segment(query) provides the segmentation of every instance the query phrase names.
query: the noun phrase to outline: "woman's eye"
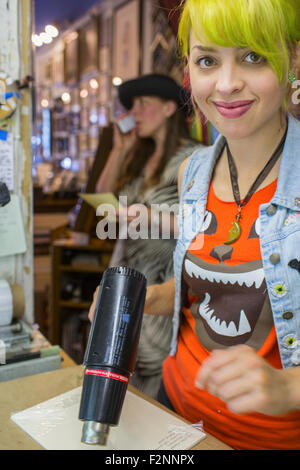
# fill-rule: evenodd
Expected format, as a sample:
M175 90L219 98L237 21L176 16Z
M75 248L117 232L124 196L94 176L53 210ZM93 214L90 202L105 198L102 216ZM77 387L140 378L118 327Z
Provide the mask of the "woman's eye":
M246 62L254 64L259 64L263 62L264 61L264 57L252 51L252 52L246 55L245 60Z
M203 68L208 68L215 64L215 60L209 57L202 57L198 59L197 58L196 64Z

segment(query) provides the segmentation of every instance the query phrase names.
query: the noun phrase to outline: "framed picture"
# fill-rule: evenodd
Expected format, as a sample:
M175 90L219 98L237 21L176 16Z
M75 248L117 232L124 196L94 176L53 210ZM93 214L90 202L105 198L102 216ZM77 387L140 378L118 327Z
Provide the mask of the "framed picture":
M66 37L65 41L64 58L64 69L65 83L70 84L77 83L79 78L78 72L79 52L79 42L78 33L75 31L69 34L71 35Z
M110 16L106 17L103 15L101 15L99 21L100 25L99 38L99 47L109 47L111 43L112 37L112 28L113 24L112 17Z
M49 83L52 81L53 77L53 64L52 59L48 59L50 60L47 60L44 66L44 81L45 83Z
M101 16L100 22L99 43L99 68L100 72L106 73L111 72L111 55L112 51L110 46L112 43L112 28L113 22L111 17L107 17Z
M110 46L102 46L99 50L99 66L100 72L107 73L109 73L111 68L111 51L109 47Z
M140 68L140 0L131 0L115 10L113 20L113 75L119 77L123 80L127 80L139 76Z
M93 17L91 21L82 28L79 33L79 61L80 75L81 77L89 73L94 72L98 70L99 56L99 17Z
M62 50L63 51L58 51L53 57L53 83L57 84L60 83L64 82L64 51Z

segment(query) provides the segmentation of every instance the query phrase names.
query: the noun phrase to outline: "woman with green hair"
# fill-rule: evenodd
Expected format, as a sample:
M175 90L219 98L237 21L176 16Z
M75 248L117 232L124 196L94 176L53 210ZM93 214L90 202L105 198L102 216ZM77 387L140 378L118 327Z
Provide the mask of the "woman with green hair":
M187 68L195 111L213 124L220 134L213 146L197 150L182 163L179 173L180 210L178 218L180 233L174 254L174 278L166 283L148 287L145 313L173 315L173 339L170 353L163 364L163 380L158 399L192 423L202 421L204 430L236 449L300 449L300 321L300 122L294 117L298 82L297 58L300 35L300 0L186 0L183 4L178 37Z

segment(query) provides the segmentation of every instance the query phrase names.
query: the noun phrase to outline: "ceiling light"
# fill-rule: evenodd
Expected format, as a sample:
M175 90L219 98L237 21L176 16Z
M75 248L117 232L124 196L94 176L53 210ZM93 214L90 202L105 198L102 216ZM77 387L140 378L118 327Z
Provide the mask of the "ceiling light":
M69 93L68 92L64 92L61 96L62 101L66 104L69 104L71 101L71 97Z
M45 32L42 32L40 35L40 37L44 44L50 44L53 40L53 39L50 35Z
M32 35L32 40L33 44L37 47L41 47L43 44L43 42L39 35L35 34Z
M45 28L46 33L52 37L53 38L57 37L59 35L59 31L58 30L55 26L51 25L47 25Z
M49 105L49 101L46 99L42 99L41 104L41 105L43 108L47 108Z
M99 88L99 85L97 80L95 79L91 79L89 83L91 88L95 90Z
M122 79L121 78L116 76L117 77L113 77L112 82L114 86L118 86L121 85L122 81Z
M86 98L88 95L88 90L84 89L83 88L80 92L80 97L82 98Z

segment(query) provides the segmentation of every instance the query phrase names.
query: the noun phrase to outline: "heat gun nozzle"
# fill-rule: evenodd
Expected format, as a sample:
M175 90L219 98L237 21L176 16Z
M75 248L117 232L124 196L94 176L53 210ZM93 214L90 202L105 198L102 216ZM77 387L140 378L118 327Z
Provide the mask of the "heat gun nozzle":
M109 425L94 421L84 421L82 436L81 441L86 444L97 445L106 445L109 431Z

